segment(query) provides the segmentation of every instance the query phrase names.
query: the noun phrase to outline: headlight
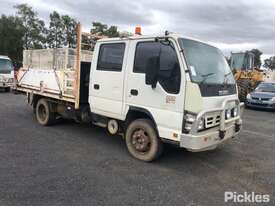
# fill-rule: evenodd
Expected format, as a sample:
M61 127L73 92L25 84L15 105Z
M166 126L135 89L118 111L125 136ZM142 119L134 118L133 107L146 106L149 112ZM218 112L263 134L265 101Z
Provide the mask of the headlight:
M199 122L198 126L198 130L200 130L204 129L204 122L202 118Z
M184 128L186 131L190 131L194 122L196 119L196 115L194 114L187 113L185 116L185 123ZM198 124L198 128L196 129L200 130L204 129L204 121L202 117Z
M248 93L246 98L248 99L251 99L251 95L249 94Z
M232 111L233 117L237 117L238 113L238 108L236 107L232 109Z
M239 116L238 115L238 108L236 107L233 108L225 110L225 119L227 119L227 120L231 118Z
M13 83L13 78L9 78L8 81L8 83Z
M196 117L195 115L191 114L189 114L189 113L185 115L185 118L186 122L191 123L193 123L195 121Z
M225 109L225 115L226 119L230 119L231 117L231 109L227 109L226 111Z
M6 79L3 77L1 77L0 80L0 82L6 82Z
M270 100L273 102L275 102L275 97L274 97Z

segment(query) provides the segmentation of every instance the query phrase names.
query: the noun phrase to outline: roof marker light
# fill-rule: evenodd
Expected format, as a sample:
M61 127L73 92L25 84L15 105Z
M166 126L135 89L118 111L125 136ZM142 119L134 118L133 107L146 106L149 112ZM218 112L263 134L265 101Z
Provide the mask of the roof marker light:
M139 26L135 28L135 34L137 35L141 35L141 26L140 28Z

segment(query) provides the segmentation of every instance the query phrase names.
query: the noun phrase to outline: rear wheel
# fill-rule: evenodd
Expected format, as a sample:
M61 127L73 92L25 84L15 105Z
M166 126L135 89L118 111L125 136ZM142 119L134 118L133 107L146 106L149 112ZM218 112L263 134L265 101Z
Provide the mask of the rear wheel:
M146 119L137 119L132 122L127 129L126 134L126 143L128 150L129 151L131 155L140 160L148 162L152 161L156 159L161 155L162 151L163 145L157 134L157 133L153 124L150 120Z
M42 98L37 103L35 110L36 120L37 118L38 123L44 126L48 126L54 124L56 119L56 115L53 111L51 103L46 100Z

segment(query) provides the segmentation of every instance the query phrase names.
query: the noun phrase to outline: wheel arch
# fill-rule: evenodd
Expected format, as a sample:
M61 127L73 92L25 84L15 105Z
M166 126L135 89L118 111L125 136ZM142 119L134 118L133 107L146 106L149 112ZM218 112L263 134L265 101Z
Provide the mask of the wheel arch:
M158 130L157 125L153 116L151 113L151 112L144 108L132 106L130 106L126 116L125 123L126 128L132 121L137 119L144 118L151 120L153 124L158 135L159 137L159 133Z
M39 99L43 98L43 96L32 93L27 93L27 98L28 104L32 106L34 108L36 108L37 102L38 104Z

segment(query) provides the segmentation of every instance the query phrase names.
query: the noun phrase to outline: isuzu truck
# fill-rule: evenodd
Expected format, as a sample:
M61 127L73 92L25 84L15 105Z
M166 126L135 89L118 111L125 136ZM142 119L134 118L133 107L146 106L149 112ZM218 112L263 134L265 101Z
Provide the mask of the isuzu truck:
M121 134L131 155L140 160L152 161L161 155L163 143L174 144L193 152L197 152L215 149L219 145L234 138L241 130L242 122L241 118L243 106L238 99L236 83L226 59L218 48L203 42L172 33L167 32L163 35L157 36L149 36L137 35L130 37L101 39L97 41L92 53L81 51L81 38L78 38L78 45L76 49L56 49L24 51L24 67L18 71L16 90L26 93L28 101L32 106L38 123L45 126L54 124L57 118L72 118L79 122L86 122L107 128L110 134ZM78 36L82 35L78 29Z
M14 85L14 69L11 61L9 57L0 55L0 90L4 90L6 91L11 89Z

